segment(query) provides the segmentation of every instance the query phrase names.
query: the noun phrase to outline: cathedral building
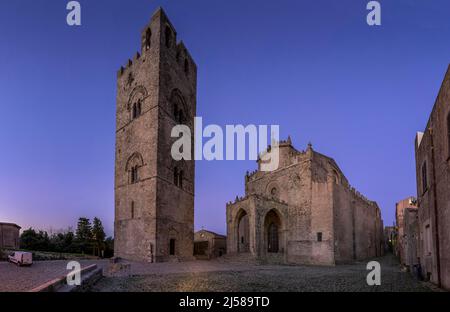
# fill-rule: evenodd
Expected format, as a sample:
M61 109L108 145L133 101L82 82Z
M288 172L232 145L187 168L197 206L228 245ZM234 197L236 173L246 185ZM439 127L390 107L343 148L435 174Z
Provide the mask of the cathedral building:
M279 142L279 168L274 171L261 171L261 161L258 162L258 170L245 175L245 196L226 204L227 236L227 253L232 254L245 254L249 257L265 262L274 262L306 264L332 265L381 256L383 252L383 224L379 207L376 202L367 199L352 187L333 159L317 152L309 144L305 151L296 150L289 139Z

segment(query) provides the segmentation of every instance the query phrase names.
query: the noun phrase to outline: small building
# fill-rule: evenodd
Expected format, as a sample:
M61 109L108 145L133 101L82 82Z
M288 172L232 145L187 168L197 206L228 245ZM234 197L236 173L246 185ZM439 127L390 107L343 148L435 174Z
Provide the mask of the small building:
M394 254L398 257L401 264L407 266L406 259L407 258L405 248L405 243L404 214L407 209L417 209L417 199L413 197L409 197L396 203L396 219L397 241L394 247Z
M10 223L1 223L0 221L0 248L8 248L15 249L19 248L19 234L21 227L16 224Z
M210 231L204 230L199 230L194 235L194 256L198 259L210 259L220 257L226 253L226 236L215 233Z

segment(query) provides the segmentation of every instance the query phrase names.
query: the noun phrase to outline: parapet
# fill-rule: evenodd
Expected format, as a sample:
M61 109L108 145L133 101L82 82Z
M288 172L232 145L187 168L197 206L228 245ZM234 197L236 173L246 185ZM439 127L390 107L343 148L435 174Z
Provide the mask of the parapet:
M258 194L249 194L251 195L246 195L241 197L237 196L236 197L234 201L231 201L226 203L226 206L237 204L248 199L253 198L261 200L270 201L278 203L278 204L287 205L287 202L284 201L274 197L269 197L264 195Z

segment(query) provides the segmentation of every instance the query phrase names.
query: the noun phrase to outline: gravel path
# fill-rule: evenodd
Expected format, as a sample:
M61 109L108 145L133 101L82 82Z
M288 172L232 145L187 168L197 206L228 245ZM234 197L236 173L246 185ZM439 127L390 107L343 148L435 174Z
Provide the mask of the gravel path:
M198 261L190 263L131 264L128 273L132 276L110 276L101 280L93 287L92 291L197 291L270 291L308 291L356 292L385 291L391 292L408 291L432 291L427 285L414 279L410 274L400 271L397 261L391 255L377 259L381 265L381 286L372 287L367 285L366 280L367 273L366 262L332 267L312 266L284 266L222 263L218 261Z

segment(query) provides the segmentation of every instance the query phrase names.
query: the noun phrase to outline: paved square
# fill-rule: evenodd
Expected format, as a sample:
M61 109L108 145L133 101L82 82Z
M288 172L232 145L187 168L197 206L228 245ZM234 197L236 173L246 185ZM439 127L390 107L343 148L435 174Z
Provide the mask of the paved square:
M128 272L129 276L106 277L100 281L93 287L92 291L184 291L188 292L209 291L290 291L301 292L320 291L343 292L357 292L386 291L390 292L409 291L431 291L427 284L417 281L411 274L400 271L398 263L393 256L388 256L377 259L381 264L381 286L372 287L367 285L366 278L369 271L365 270L367 262L348 265L341 265L333 267L313 266L260 265L240 263L229 263L218 260L181 263L140 264L132 263Z

